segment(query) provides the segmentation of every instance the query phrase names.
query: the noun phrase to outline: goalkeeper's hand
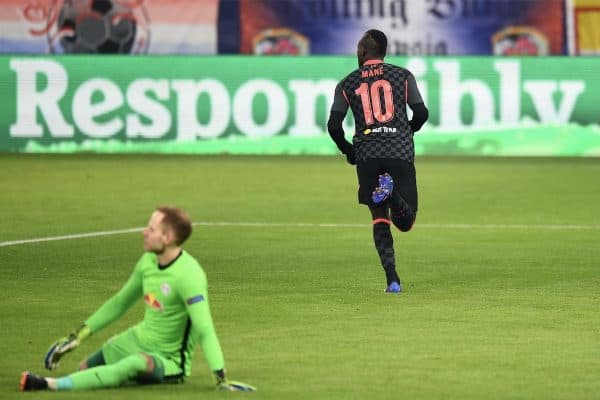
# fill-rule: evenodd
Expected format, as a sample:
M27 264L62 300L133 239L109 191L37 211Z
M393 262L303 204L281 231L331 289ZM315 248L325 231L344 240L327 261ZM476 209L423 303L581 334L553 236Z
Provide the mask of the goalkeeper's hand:
M91 331L87 326L84 325L75 332L70 334L68 337L57 340L49 349L46 354L44 361L45 368L52 370L56 369L59 365L60 360L64 355L73 350L79 345L81 341L90 335Z
M216 386L217 390L230 391L244 391L248 392L252 391L256 391L256 388L248 384L238 381L229 380L225 376L224 370L215 371L215 376Z

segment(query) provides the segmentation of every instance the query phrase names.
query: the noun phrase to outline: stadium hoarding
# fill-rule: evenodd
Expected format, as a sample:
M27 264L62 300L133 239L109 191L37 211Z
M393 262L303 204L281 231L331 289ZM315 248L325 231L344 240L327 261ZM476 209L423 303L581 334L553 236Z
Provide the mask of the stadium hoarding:
M566 27L569 53L571 55L588 55L586 56L600 55L600 35L598 31L600 24L600 1L596 0L568 0L566 9L567 11Z
M174 57L146 56L65 56L45 57L1 56L0 61L0 103L5 111L0 116L0 151L37 152L129 152L295 154L335 154L337 150L326 134L326 121L335 86L356 64L355 57L317 57L186 56ZM600 155L600 81L597 75L600 59L548 57L538 58L451 57L391 58L387 61L407 66L413 71L430 111L430 122L415 137L417 154L568 155ZM345 120L346 131L351 135L353 122L350 117Z
M466 1L444 0L409 1L405 0L354 0L228 0L227 3L237 3L237 8L229 6L229 10L239 14L239 18L229 17L229 21L238 21L239 43L231 43L231 49L226 49L223 42L219 44L220 53L227 52L249 54L292 54L351 55L355 53L356 42L366 30L376 27L387 33L389 41L388 54L410 56L457 55L561 55L566 53L565 34L565 0L470 0Z
M0 53L13 54L112 53L129 54L216 54L218 46L217 33L219 0L68 0L1 0L0 5Z
M0 53L13 54L111 53L130 54L281 54L354 55L356 42L365 30L376 27L386 32L390 38L388 54L416 56L433 55L557 55L566 53L565 34L565 0L435 0L419 1L395 0L98 0L1 0L0 5Z

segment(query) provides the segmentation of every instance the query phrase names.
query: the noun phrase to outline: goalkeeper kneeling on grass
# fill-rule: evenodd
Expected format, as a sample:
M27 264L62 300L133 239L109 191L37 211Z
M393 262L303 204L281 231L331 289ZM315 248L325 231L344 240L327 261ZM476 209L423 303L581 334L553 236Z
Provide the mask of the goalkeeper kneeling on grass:
M145 251L125 285L84 322L77 331L53 344L46 355L44 362L47 369L55 370L63 356L74 349L85 339L115 321L140 299L145 301L145 314L141 322L108 340L101 348L82 362L79 371L63 377L52 378L35 375L28 371L22 373L19 387L22 391L45 390L78 390L115 387L130 381L142 383L167 383L182 382L185 376L189 376L194 345L198 343L214 376L217 389L235 391L254 391L254 387L240 382L228 380L225 373L223 353L215 331L209 307L206 275L197 261L181 247L192 231L191 219L181 210L174 207L158 207L153 213L143 233Z

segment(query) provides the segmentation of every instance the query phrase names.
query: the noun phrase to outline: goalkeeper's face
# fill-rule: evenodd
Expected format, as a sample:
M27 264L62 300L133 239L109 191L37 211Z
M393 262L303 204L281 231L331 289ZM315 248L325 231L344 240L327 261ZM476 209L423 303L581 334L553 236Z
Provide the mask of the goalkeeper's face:
M144 250L158 254L162 254L168 246L169 244L173 242L173 236L171 232L162 221L164 216L161 212L155 211L152 215L147 226L143 231L144 245Z

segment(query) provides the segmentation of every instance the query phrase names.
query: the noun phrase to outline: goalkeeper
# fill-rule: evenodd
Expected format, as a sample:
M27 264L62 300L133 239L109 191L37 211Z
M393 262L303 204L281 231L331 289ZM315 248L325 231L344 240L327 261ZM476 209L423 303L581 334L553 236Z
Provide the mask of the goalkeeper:
M217 389L237 391L254 391L253 387L240 382L228 380L225 373L223 353L213 323L209 306L206 275L197 261L181 247L192 231L191 221L183 211L174 207L157 207L143 232L144 252L125 285L86 320L78 330L52 345L44 360L46 369L54 370L63 356L74 349L89 336L98 332L119 318L141 298L145 303L145 313L141 322L108 340L102 347L81 363L79 371L63 377L54 378L38 376L27 371L22 373L19 387L22 391L45 390L79 390L116 387L130 381L141 383L169 383L182 382L190 373L194 345L198 343L213 374Z

